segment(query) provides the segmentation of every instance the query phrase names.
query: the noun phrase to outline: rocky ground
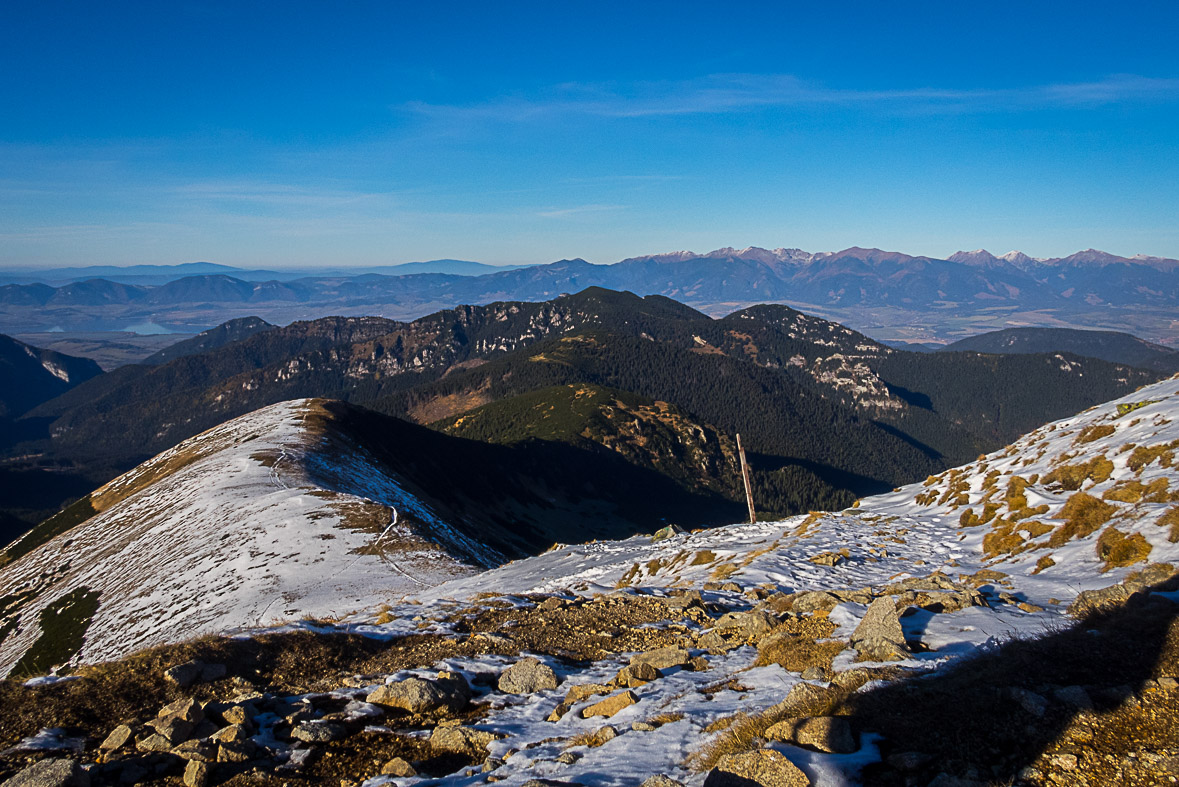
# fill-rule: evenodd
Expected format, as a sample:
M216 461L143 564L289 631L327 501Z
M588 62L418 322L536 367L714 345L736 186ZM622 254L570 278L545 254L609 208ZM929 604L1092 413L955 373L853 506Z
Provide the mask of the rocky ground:
M656 592L627 589L595 596L488 596L467 605L444 605L415 623L424 632L380 640L339 633L287 632L250 639L206 639L84 669L75 677L3 683L0 770L8 785L131 784L480 784L822 784L851 780L880 785L1089 784L1166 784L1179 772L1179 625L1174 624L1179 574L1159 564L1127 581L1082 595L1070 610L1081 622L1044 637L1000 643L953 669L913 667L914 643L901 622L918 614L946 615L1005 606L1003 592L979 577L957 582L938 572L876 588L788 593L715 581L706 589ZM843 603L866 603L866 612L849 634L831 616Z

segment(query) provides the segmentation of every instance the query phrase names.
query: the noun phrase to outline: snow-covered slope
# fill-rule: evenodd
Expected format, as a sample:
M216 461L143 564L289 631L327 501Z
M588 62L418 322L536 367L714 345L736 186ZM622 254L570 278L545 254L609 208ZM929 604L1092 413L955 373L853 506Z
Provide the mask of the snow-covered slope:
M1052 598L1065 604L1082 590L1110 585L1145 562L1179 562L1179 438L1179 376L1068 418L1039 428L1007 448L918 483L860 501L855 508L773 522L731 526L655 541L644 537L566 547L468 579L458 579L420 593L421 598L462 598L479 591L542 592L567 588L587 593L622 586L696 586L721 576L744 585L770 583L778 590L857 588L938 571L954 576L986 570L1002 572L1027 600L1053 609ZM847 550L835 567L813 562L812 557Z
M98 599L78 661L110 659L145 646L306 616L332 617L401 597L404 593L472 572L475 565L497 563L499 557L447 526L397 479L337 428L320 400L297 400L273 405L233 420L179 444L94 492L89 502L100 513L0 568L0 675L8 672L41 635L41 611L58 609L64 597L78 603L73 616L85 619L86 599Z

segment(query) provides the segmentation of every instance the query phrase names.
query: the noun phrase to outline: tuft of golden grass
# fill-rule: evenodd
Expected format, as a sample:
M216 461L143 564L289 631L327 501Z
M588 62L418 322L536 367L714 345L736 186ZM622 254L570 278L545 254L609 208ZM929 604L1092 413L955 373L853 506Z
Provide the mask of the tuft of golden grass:
M1083 428L1074 440L1075 444L1083 444L1093 442L1101 438L1111 435L1116 431L1116 427L1111 424L1096 424Z
M1095 532L1110 519L1116 510L1116 507L1083 492L1077 492L1070 497L1062 507L1057 518L1066 521L1051 536L1048 543L1050 547L1058 547L1075 538L1083 538Z
M1171 506L1157 521L1158 526L1169 527L1169 532L1168 539L1171 543L1175 543L1179 542L1179 506Z
M1101 571L1106 572L1114 568L1125 567L1146 560L1152 548L1141 533L1134 533L1128 536L1124 533L1111 526L1102 533L1097 542L1096 549L1098 557L1106 562Z
M1136 473L1157 460L1162 467L1171 467L1174 460L1174 450L1179 447L1179 441L1173 441L1169 443L1161 443L1151 446L1137 446L1132 452L1127 462L1129 469Z

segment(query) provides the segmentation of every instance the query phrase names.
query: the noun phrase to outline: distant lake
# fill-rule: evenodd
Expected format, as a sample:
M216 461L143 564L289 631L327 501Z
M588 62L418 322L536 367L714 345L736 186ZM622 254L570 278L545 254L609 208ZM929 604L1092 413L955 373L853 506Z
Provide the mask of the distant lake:
M121 329L126 332L132 332L137 334L146 335L168 334L177 333L176 331L152 322L143 322Z

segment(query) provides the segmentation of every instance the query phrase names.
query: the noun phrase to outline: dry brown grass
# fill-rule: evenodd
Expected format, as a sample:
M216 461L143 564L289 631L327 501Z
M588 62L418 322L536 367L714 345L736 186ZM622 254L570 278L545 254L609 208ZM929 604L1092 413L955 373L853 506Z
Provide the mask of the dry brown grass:
M1147 560L1152 548L1141 533L1134 533L1128 536L1112 526L1103 531L1096 544L1097 554L1105 563L1101 571L1106 572L1114 568L1124 567Z
M647 723L657 727L676 722L682 720L686 715L680 712L664 712L651 717L646 720Z
M1054 486L1063 491L1077 491L1088 479L1095 483L1102 483L1109 478L1114 468L1112 461L1103 456L1097 456L1087 462L1071 465L1064 464L1055 468L1041 479L1044 486Z
M1075 538L1083 538L1095 532L1110 519L1116 510L1116 507L1083 492L1075 492L1061 508L1057 518L1066 521L1050 537L1048 545L1052 547L1058 547Z
M710 550L701 550L694 555L689 565L693 566L709 564L717 560L717 555Z
M816 666L830 671L834 657L848 647L844 641L825 641L835 633L836 626L826 617L808 615L800 618L790 619L777 627L760 642L755 667L776 664L791 672L801 672L809 667Z
M1033 574L1037 574L1057 564L1056 561L1050 556L1042 556L1037 561Z
M1079 444L1089 443L1110 435L1116 431L1116 427L1111 424L1096 424L1083 428L1074 440L1074 443Z
M1169 528L1168 540L1172 543L1179 543L1179 506L1171 506L1157 521L1157 525Z
M756 713L739 712L731 716L718 719L706 728L706 732L722 732L718 736L691 754L686 762L689 768L698 772L710 769L724 756L749 751L759 746L764 739L766 731L775 724L786 719L812 716L843 715L846 711L844 703L849 693L843 690L834 689L823 696L806 702L782 703Z
M1162 467L1171 467L1174 460L1174 450L1179 447L1179 441L1174 441L1170 443L1161 443L1151 446L1139 446L1134 449L1127 461L1127 466L1135 473L1157 460Z
M711 572L711 577L715 580L723 580L728 578L737 573L740 567L736 564L731 562L724 562L716 566Z
M989 523L995 516L999 509L998 504L988 502L983 505L981 512L976 516L972 508L965 509L960 517L959 521L960 527L971 527L983 525Z
M1169 478L1161 477L1155 479L1148 484L1144 484L1134 479L1120 481L1101 495L1104 500L1130 503L1149 502L1161 503L1170 501L1177 496L1169 492Z

